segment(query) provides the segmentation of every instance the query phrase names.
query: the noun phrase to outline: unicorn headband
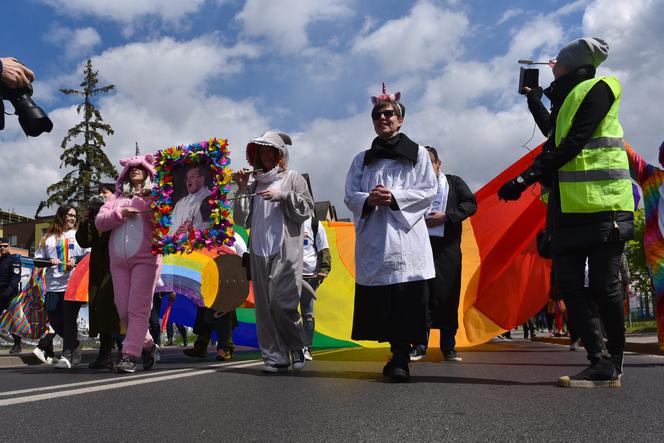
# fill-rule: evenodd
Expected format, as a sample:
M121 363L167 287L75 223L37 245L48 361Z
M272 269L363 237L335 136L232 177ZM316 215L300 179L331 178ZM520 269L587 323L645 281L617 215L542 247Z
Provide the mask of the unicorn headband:
M384 101L395 103L398 103L400 99L401 93L397 92L393 94L389 94L387 91L387 86L385 82L382 82L382 92L380 95L371 97L371 101L374 106L379 102Z

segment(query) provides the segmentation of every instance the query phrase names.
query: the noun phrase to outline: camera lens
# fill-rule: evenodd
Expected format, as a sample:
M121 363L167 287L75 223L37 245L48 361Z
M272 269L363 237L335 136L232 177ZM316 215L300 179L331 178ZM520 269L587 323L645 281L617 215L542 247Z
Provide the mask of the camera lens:
M36 105L29 95L25 94L25 93L15 98L12 103L18 116L19 123L27 136L37 137L44 132L50 132L53 127L53 123L42 109Z

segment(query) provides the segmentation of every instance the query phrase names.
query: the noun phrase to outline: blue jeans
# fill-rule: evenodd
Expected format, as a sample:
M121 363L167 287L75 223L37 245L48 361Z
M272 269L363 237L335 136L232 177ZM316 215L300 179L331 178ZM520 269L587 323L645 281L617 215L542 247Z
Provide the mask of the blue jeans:
M457 330L449 328L445 328L440 330L440 342L441 352L446 353L455 350L456 341L455 343L455 337Z
M305 346L309 348L312 346L315 330L314 303L315 299L308 293L302 291L300 297L300 312L303 319L304 341ZM317 278L305 278L304 279L315 291L320 284L320 280Z

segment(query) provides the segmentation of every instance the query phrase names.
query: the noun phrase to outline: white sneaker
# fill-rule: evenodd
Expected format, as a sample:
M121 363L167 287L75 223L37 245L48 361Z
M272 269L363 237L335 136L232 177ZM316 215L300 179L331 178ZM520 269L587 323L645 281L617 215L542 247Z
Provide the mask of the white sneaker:
M305 348L304 351L304 356L305 360L310 361L314 360L313 359L313 358L310 348Z
M72 365L68 358L65 356L61 356L57 363L56 362L55 368L62 369L71 369Z
M38 347L35 347L32 352L43 364L52 364L53 361L51 357L47 357L44 353L43 350Z

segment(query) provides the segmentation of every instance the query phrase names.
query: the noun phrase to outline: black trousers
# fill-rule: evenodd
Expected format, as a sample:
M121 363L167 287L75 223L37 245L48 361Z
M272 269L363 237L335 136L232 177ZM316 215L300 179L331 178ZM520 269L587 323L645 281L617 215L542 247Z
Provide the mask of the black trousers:
M47 334L39 340L38 347L45 351L46 356L53 356L53 340L56 334L61 336L63 340L63 351L66 350L72 351L79 346L77 321L79 310L84 303L80 302L64 300L64 292L49 292L46 294L47 302L47 315L49 323L55 332Z
M596 244L553 253L552 260L555 280L567 306L574 332L582 339L590 359L601 358L604 349L601 325L603 323L607 338L606 349L611 355L623 354L625 344L623 300L620 278L620 263L625 241L615 241ZM589 274L589 288L584 288L585 266L586 259L588 260Z
M187 331L186 326L178 324L174 324L173 322L168 321L166 325L167 339L172 340L174 336L174 326L177 328L180 334L185 342L187 341Z
M162 301L162 297L164 293L155 293L153 296L153 302L151 312L149 318L149 331L152 337L154 342L157 346L161 346L161 331L160 318L159 318L161 307Z

